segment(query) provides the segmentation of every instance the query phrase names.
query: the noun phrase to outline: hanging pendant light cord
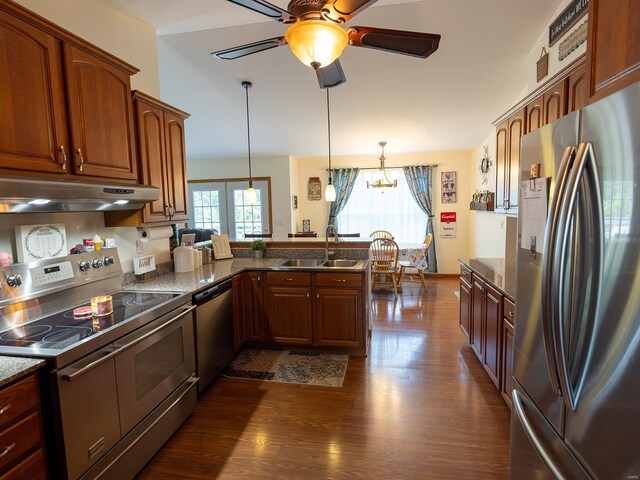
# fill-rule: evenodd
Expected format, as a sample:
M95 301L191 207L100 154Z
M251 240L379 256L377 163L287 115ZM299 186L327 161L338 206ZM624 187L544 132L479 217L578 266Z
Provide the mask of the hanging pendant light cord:
M331 134L330 113L329 90L329 88L326 88L327 106L327 110L328 132L328 155L329 171L329 175L328 184L332 184L331 156Z
M242 84L245 89L246 99L246 105L247 127L247 134L248 154L249 176L249 187L252 187L252 181L251 158L250 135L250 123L249 108L249 104L248 89L253 85L249 82L243 82Z

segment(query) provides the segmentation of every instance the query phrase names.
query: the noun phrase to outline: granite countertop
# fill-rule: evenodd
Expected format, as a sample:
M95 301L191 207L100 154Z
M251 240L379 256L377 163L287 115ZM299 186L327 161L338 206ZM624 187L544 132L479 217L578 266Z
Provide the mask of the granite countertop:
M41 367L45 365L45 361L41 359L37 359L18 357L14 357L0 356L0 388L3 387L11 382L37 370Z
M299 244L311 244L320 243L324 245L326 240L325 237L288 237L284 238L280 237L275 237L271 238L260 238L266 243L268 248L269 243L276 244L276 243ZM363 243L370 244L373 239L368 237L339 237L339 241L337 244ZM235 239L231 238L228 240L232 243L250 243L256 238L249 238ZM328 241L333 245L335 244L335 240L333 236L331 236Z
M172 271L163 274L151 280L145 282L131 283L122 287L126 290L139 291L166 291L192 293L204 288L228 279L245 270L266 270L283 271L273 269L288 259L282 258L266 258L258 260L251 258L235 258L226 260L217 260L198 268L191 272L179 273ZM344 269L336 268L327 269L314 267L291 269L295 271L308 271L341 272L350 271L361 272L367 268L368 262L363 262L364 267L355 269L349 268Z
M516 290L516 262L514 261L502 258L459 258L458 260L469 268L484 280L493 285L504 294L512 300L515 300Z

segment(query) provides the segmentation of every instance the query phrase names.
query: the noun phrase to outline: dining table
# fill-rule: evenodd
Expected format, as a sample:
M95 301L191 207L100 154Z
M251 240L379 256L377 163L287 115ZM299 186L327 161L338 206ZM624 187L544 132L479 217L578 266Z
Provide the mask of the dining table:
M428 269L428 259L425 250L425 244L421 243L416 243L397 241L399 252L398 261L406 261L410 263L412 267L425 271Z

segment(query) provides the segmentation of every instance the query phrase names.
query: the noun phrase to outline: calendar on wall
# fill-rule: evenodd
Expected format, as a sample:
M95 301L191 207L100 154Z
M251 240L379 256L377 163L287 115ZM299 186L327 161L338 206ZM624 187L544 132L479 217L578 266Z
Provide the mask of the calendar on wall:
M67 248L66 233L64 224L41 224L39 225L24 225L15 227L16 233L16 245L18 262L30 262L48 258L64 256L67 254Z

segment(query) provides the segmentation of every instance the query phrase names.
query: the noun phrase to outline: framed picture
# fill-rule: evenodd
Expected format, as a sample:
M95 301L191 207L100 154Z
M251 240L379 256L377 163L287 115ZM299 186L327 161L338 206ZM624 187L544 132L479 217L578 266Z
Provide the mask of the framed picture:
M457 201L456 188L457 190L456 177L456 172L441 172L441 203L456 203Z
M293 209L297 209L298 207L298 197L297 195L293 195L292 198L292 205Z
M308 181L308 200L321 200L322 196L321 189L322 189L321 185L321 181L319 177L310 177Z

